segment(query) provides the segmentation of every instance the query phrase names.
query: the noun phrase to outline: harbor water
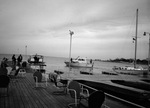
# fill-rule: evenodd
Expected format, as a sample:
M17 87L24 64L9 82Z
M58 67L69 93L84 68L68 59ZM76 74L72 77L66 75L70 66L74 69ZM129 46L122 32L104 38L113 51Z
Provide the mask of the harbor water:
M46 71L46 73L54 72L54 70L57 70L65 72L68 72L72 71L70 72L79 73L80 71L84 71L88 72L90 71L94 73L92 74L102 74L102 71L110 72L114 71L111 69L115 66L121 66L119 67L126 66L133 66L133 64L127 63L120 63L110 62L94 61L93 59L94 65L94 66L92 70L87 68L71 68L71 70L69 71L69 67L66 67L65 63L63 62L69 60L69 58L62 57L58 57L44 56L44 61L46 65L45 67ZM10 62L13 54L0 54L0 61L5 57L6 59L7 57ZM30 55L27 56L23 55L23 61L27 61L27 59L28 59ZM139 65L141 66L145 68L146 68L146 65ZM15 54L17 55L15 56L16 58L20 55Z

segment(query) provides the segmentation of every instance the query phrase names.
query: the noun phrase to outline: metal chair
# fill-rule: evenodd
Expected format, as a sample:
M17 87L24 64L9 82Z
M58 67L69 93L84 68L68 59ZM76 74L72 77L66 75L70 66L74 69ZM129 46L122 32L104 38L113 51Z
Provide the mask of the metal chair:
M94 108L111 108L104 103L105 99L105 93L103 91L97 90L99 91L95 91L88 96L90 97L86 97L88 98L84 101L82 100L80 101L80 105L84 106L86 108L93 108L94 105Z
M66 95L67 93L67 86L68 80L65 80L61 79L60 75L59 74L55 74L53 77L53 81L56 87L59 88L63 88L63 90L54 91L53 94L58 95Z
M105 95L103 91L96 91L90 95L88 99L88 108L93 108L94 105L94 108L100 108L102 105L105 99Z
M33 77L35 81L35 86L36 84L35 88L41 87L39 85L39 84L44 83L45 83L45 86L47 86L47 78L44 79L46 80L42 80L42 73L40 71L36 71L35 73L34 71ZM45 88L45 87L44 86L44 88Z
M0 75L0 88L7 88L7 95L5 96L8 96L8 92L9 88L10 78L6 75Z
M67 89L68 89L68 93L69 92L71 97L74 98L75 103L74 101L74 103L71 103L67 106L70 108L74 107L78 107L79 103L80 103L81 99L87 99L88 96L89 98L89 91L86 89L81 88L80 84L76 81L73 80L71 81L70 82Z

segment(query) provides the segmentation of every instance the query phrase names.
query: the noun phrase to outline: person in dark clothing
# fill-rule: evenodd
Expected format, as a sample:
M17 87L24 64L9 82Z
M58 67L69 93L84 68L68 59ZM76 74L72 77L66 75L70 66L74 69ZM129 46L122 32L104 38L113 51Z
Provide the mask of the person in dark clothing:
M4 57L2 61L1 62L1 67L4 68L5 68L9 65L7 63L8 59Z
M72 57L70 60L72 64Z
M18 63L18 66L22 65L20 64L22 61L22 55L20 54L17 59Z
M7 61L8 59L4 57L2 61L1 62L0 71L0 75L7 75L8 72L6 68L8 65L7 66Z
M7 75L8 71L7 71L6 67L0 67L0 75Z
M37 63L38 62L38 58L36 54L34 57L34 62Z
M20 56L18 56L17 61L17 65L20 66Z
M16 63L16 60L15 53L12 57L12 63L15 67Z
M20 57L20 62L22 62L23 58L21 54L20 53L19 59Z
M90 63L92 64L92 59L90 59Z

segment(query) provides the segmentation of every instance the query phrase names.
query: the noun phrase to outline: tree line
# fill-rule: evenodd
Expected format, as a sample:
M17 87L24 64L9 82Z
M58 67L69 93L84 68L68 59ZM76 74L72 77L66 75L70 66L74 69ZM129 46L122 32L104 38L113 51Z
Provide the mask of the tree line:
M121 62L134 63L134 59L129 58L131 59L129 59L121 58L117 58L115 59L111 59L107 61L114 62ZM137 59L136 62L138 64L148 64L148 60L144 59L143 60L139 59Z

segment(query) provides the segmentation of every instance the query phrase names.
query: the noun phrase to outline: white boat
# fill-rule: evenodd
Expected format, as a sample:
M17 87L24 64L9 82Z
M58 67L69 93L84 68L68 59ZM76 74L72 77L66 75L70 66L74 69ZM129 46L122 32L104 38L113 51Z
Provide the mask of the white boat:
M136 29L135 38L134 36L133 41L136 41L134 42L135 44L135 54L134 63L134 67L129 66L121 67L114 66L113 69L116 73L120 74L124 74L137 75L144 74L142 75L146 74L144 75L148 74L148 70L146 69L141 68L143 67L137 67L136 64L136 60L137 46L137 33L138 29L137 31L138 27L138 10L137 8L136 15Z
M80 67L89 68L93 68L94 63L92 61L88 62L87 59L88 58L83 58L77 57L76 59L72 59L69 61L67 61L63 62L67 65L66 66L70 67L68 66L73 67Z
M28 60L28 63L32 69L34 69L43 73L44 71L45 73L45 69L44 68L46 65L44 61L44 56L40 55L36 55L38 54L34 55L31 55Z

